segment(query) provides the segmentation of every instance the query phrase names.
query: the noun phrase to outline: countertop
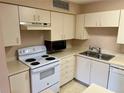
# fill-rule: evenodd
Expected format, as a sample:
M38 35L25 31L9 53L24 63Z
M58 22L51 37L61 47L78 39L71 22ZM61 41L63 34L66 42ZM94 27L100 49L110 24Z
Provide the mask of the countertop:
M7 62L8 72L9 72L8 76L11 76L25 71L29 70L29 67L19 61L15 60L12 61L14 62Z
M124 70L124 54L117 54L115 58L112 59L110 63L112 66L119 67L121 68L121 66Z
M124 70L124 54L117 53L113 52L108 52L104 51L103 53L108 54L116 56L115 57L108 61L98 59L91 57L90 57L83 55L78 54L76 55L80 56L90 59L102 62L109 64L112 66L120 68L123 68Z
M12 60L8 62L7 61L8 72L9 72L8 76L14 75L25 71L29 70L29 67L17 60ZM59 52L51 54L49 55L55 56L61 59L69 55L75 55L77 53L82 52L82 49L76 49L72 48L74 49L67 49L61 52Z
M91 84L83 93L115 93L113 92L112 92L106 89L95 84Z
M55 56L61 59L65 57L70 55L74 55L84 51L86 50L74 48L69 48L71 49L67 49L63 51L55 53L50 54L50 55Z
M12 62L7 62L8 72L9 70L9 76L19 73L24 71L29 70L29 67L19 61L15 60ZM51 54L50 55L58 57L60 59L62 59L68 56L73 55L79 55L79 53L85 51L85 49L84 49L70 48L72 49L67 49L63 51ZM112 53L113 54L116 56L111 60L107 62L108 61L102 61L113 66L120 67L124 68L124 54L118 54L114 53L116 54ZM88 57L92 59L94 58ZM96 60L95 57L94 60ZM100 61L99 59L98 61ZM109 55L109 52L108 53Z

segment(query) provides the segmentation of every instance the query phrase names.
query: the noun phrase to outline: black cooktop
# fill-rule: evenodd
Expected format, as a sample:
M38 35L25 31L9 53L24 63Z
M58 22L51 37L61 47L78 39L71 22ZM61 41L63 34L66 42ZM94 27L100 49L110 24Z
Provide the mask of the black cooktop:
M33 62L37 60L34 58L30 58L25 60L27 62Z
M41 57L45 57L43 58L48 57L49 57L49 55L44 55Z
M33 62L33 63L30 64L32 65L39 65L41 63L37 62Z
M53 57L49 57L45 59L50 61L51 60L55 60L55 58Z

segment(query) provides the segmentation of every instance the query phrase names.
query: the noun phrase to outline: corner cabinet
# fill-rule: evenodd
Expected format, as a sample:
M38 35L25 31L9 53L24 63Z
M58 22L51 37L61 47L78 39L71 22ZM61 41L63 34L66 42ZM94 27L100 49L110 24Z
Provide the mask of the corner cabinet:
M73 39L74 38L75 28L75 15L66 14L62 13L55 12L51 12L51 30L48 34L46 31L46 34L45 39L50 41L63 40Z
M71 56L68 56L60 60L61 61L60 65L61 69L60 84L60 86L61 86L72 80L73 80L73 79L75 75L75 58L72 54Z
M109 64L103 63L99 61L97 61L83 57L77 56L76 59L77 66L76 69L76 79L80 81L89 85L93 83L97 84L103 87L107 88L108 81L109 71Z
M12 5L0 3L0 14L1 12L0 17L0 29L2 32L4 42L4 46L10 46L19 45L21 44L20 33L19 20L18 16L19 18L18 13L18 6L14 5Z
M85 14L85 27L118 27L119 25L120 11L121 10L112 10L114 11L109 11L101 12L91 13Z
M118 32L117 41L117 43L122 44L124 44L124 10L121 10L120 21Z
M75 39L78 39L83 40L88 39L88 33L85 27L84 26L84 15L82 14L78 15L76 15L76 26Z
M29 75L29 71L25 71L27 72L24 72L17 74L14 75L9 77L10 83L11 93L30 93L30 84Z

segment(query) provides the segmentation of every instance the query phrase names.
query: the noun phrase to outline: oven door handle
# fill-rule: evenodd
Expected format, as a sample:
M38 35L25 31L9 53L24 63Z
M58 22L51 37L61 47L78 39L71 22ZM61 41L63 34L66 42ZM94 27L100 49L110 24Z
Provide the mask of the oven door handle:
M31 73L35 73L42 72L48 69L58 67L56 66L60 66L59 62L57 62L55 63L49 64L45 66L41 67L31 70Z

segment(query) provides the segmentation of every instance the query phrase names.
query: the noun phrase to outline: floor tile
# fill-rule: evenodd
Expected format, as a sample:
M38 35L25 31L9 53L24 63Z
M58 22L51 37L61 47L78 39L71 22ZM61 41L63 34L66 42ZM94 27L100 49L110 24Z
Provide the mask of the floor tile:
M87 87L74 80L72 80L72 81L61 87L60 92L61 93L82 93Z

